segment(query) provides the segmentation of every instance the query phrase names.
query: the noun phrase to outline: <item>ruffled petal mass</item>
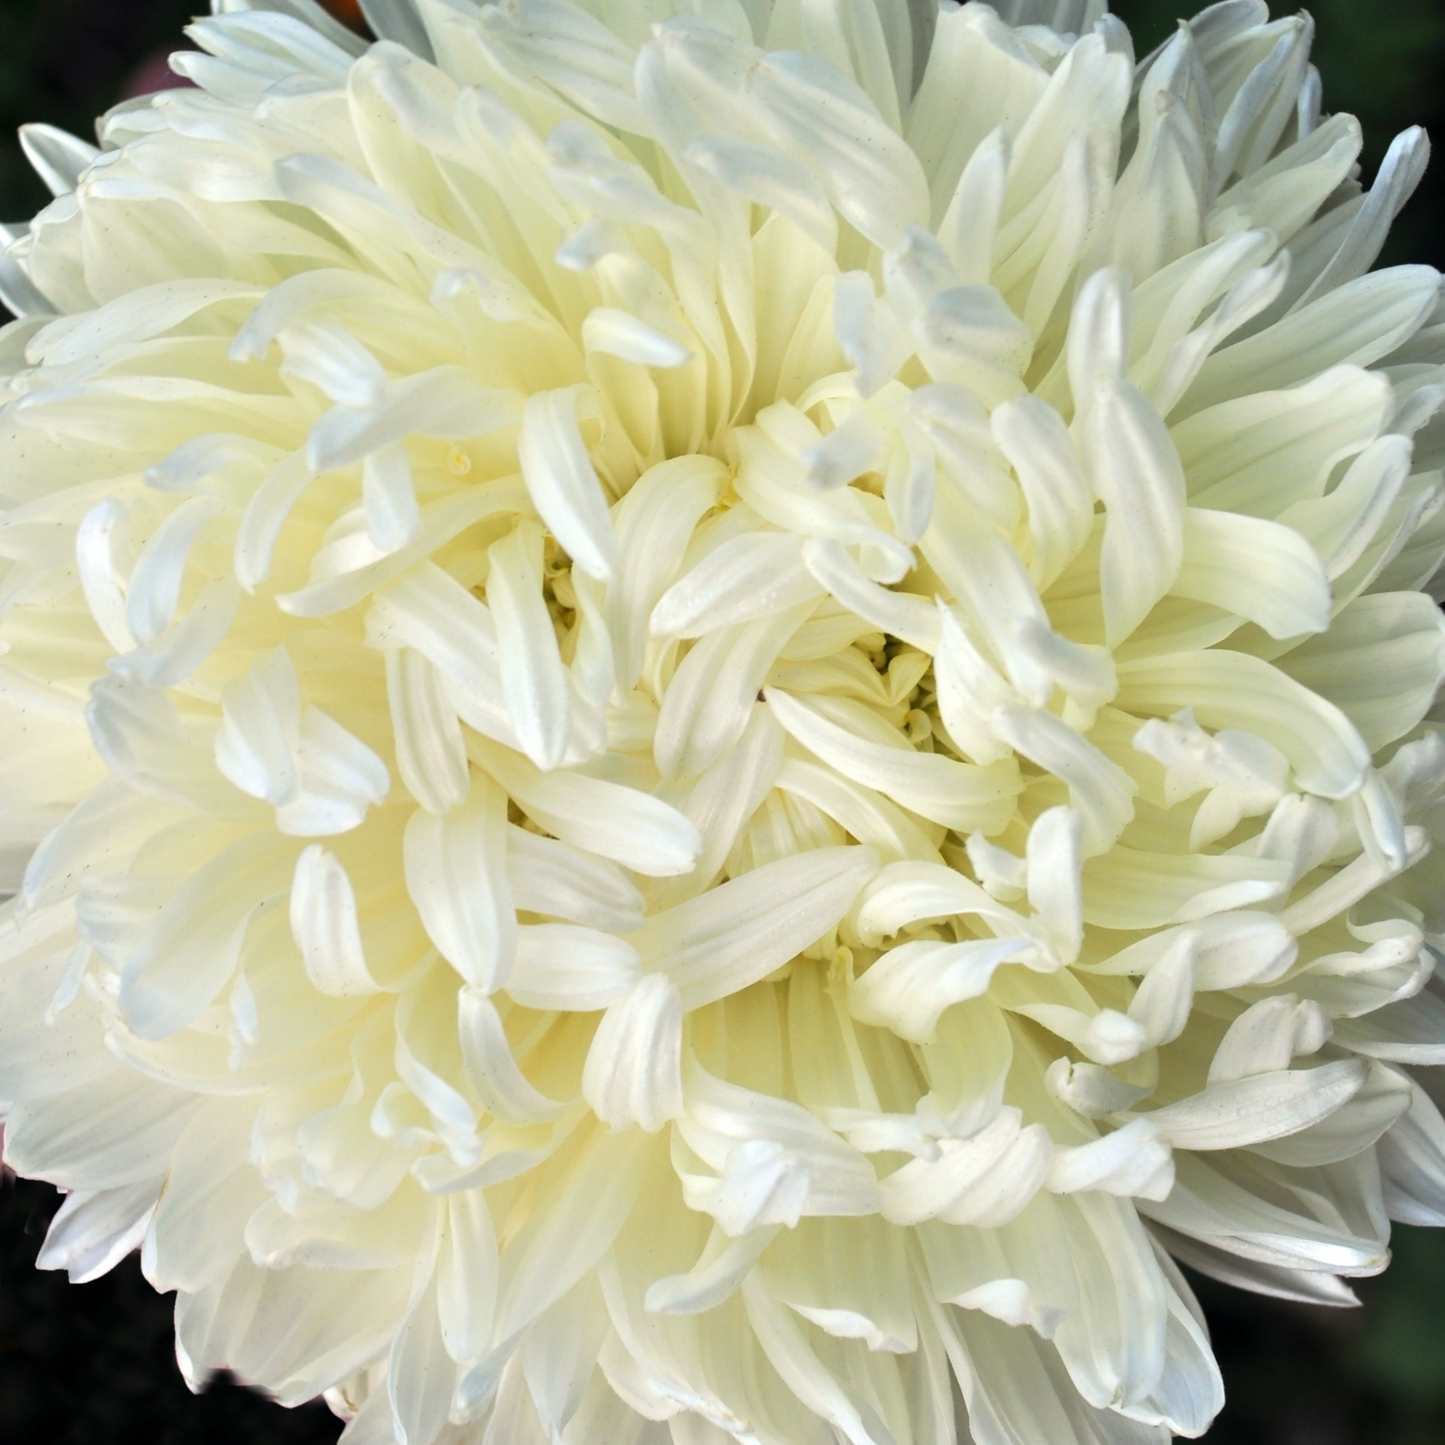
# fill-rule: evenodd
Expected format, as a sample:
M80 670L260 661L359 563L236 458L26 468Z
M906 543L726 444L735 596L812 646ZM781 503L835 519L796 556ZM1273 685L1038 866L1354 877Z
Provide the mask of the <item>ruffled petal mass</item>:
M1335 1305L1387 1261L1389 1220L1445 1224L1445 982L1445 727L1439 573L1445 558L1445 303L1430 267L1369 268L1426 164L1424 133L1406 131L1364 193L1355 120L1322 114L1307 16L1271 20L1262 0L1214 5L1144 59L1102 3L362 0L365 40L307 0L218 0L173 64L192 83L110 111L93 146L39 125L22 142L55 200L7 235L0 292L18 318L0 336L0 809L0 1104L6 1164L67 1191L39 1263L90 1280L135 1248L153 1285L177 1292L177 1356L191 1384L226 1368L290 1405L323 1394L358 1445L812 1445L1137 1445L1204 1433L1223 1399L1203 1320L1175 1261L1248 1290Z

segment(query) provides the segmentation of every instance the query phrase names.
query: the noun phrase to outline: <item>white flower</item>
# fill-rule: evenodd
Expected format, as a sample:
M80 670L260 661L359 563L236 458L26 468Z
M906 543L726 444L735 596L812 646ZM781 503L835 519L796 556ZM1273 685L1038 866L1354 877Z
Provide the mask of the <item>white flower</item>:
M1263 1293L1338 1304L1387 1258L1388 1219L1445 1223L1445 1126L1417 1066L1445 1062L1445 869L1428 844L1445 826L1445 735L1428 719L1445 667L1445 628L1426 586L1445 554L1445 312L1432 269L1367 270L1426 163L1424 135L1407 131L1362 194L1355 120L1322 115L1306 17L1270 21L1258 0L1215 5L1136 67L1127 31L1091 0L907 10L902 0L753 3L366 0L380 43L368 48L303 0L225 0L174 63L200 87L125 105L101 121L101 150L37 126L26 145L58 198L9 244L0 279L21 319L0 334L9 396L0 419L0 778L14 898L0 924L0 1075L8 1163L70 1191L41 1261L88 1279L138 1244L151 1282L177 1294L178 1356L193 1382L224 1365L290 1404L326 1392L356 1445L666 1445L1132 1444L1203 1432L1222 1398L1199 1312L1173 1260Z

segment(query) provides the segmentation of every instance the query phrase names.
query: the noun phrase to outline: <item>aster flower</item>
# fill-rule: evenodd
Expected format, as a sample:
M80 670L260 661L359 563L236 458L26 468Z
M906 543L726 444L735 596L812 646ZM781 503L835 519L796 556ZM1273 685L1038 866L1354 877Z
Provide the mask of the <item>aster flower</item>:
M1445 556L1445 311L1433 269L1368 270L1426 162L1424 135L1405 132L1363 193L1356 121L1322 114L1308 21L1225 0L1136 64L1127 30L1091 0L907 8L901 3L362 0L379 43L367 46L308 0L223 0L172 64L198 87L124 104L99 124L100 149L41 126L24 143L57 197L7 248L0 459L0 768L11 901L0 923L0 1075L7 1163L69 1191L40 1260L87 1280L139 1245L148 1279L177 1295L177 1355L191 1383L224 1366L293 1404L325 1392L355 1444L1138 1443L1203 1432L1222 1400L1203 1320L1175 1261L1261 1293L1338 1305L1387 1260L1388 1219L1445 1223L1445 1129L1425 1066L1445 1062L1441 853L1445 742L1429 714L1445 668L1445 628L1427 585Z

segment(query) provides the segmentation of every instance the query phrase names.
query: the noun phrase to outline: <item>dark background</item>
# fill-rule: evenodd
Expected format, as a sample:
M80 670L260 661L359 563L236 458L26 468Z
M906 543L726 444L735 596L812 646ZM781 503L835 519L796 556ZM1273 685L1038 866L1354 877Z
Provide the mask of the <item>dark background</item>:
M78 1287L32 1266L57 1198L47 1185L0 1179L0 1440L7 1445L114 1445L134 1439L156 1445L308 1445L334 1441L339 1423L320 1405L287 1412L224 1381L197 1398L187 1393L174 1363L169 1300L149 1290L133 1257L104 1279ZM1279 1304L1195 1280L1210 1319L1229 1397L1209 1445L1445 1445L1445 1234L1399 1227L1392 1268L1381 1279L1360 1282L1363 1309L1342 1311ZM29 216L49 199L12 138L19 123L41 119L89 137L92 117L126 93L153 87L186 19L205 0L0 0L0 219ZM1318 0L1315 58L1324 76L1326 109L1356 113L1365 125L1367 176L1397 131L1420 122L1445 146L1445 0ZM1445 161L1442 156L1399 221L1383 260L1445 263ZM1141 56L1169 34L1181 5L1171 0L1116 0L1113 8L1131 27Z

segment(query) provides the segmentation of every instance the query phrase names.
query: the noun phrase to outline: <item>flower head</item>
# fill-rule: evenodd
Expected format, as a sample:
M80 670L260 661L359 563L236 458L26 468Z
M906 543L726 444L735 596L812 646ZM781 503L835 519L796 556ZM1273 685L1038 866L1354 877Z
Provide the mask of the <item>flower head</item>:
M58 195L5 253L7 401L0 416L0 778L17 895L0 925L0 1075L9 1163L70 1190L41 1259L88 1279L138 1245L152 1283L177 1293L178 1356L192 1381L225 1366L292 1403L325 1392L360 1442L868 1444L1139 1442L1204 1431L1222 1396L1200 1315L1174 1259L1253 1290L1338 1304L1386 1259L1387 1219L1445 1222L1445 1124L1412 1068L1445 1060L1445 1014L1431 977L1445 934L1438 855L1445 740L1428 716L1445 668L1445 627L1426 586L1445 554L1440 461L1445 342L1434 270L1368 270L1426 161L1423 135L1407 131L1362 193L1355 120L1322 115L1306 17L1271 21L1259 0L1217 4L1136 65L1127 31L1092 0L908 9L901 3L362 0L381 41L367 47L306 0L226 0L173 64L197 84L110 112L97 149L39 126L26 145Z

